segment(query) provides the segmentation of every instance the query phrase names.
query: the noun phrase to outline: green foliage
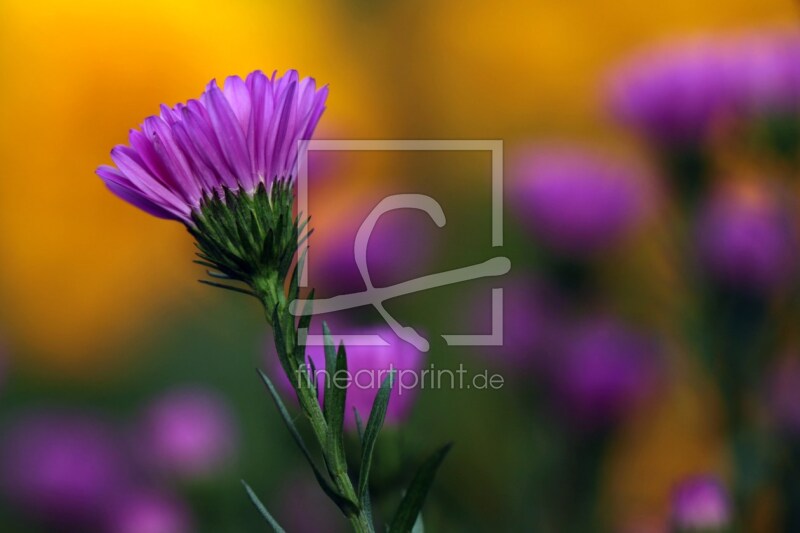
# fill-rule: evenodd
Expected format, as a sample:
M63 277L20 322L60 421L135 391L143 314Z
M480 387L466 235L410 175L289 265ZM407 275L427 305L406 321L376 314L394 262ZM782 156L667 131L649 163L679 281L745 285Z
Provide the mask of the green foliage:
M422 507L435 476L436 472L451 448L453 443L449 443L432 454L419 468L398 507L389 525L389 533L398 533L411 531L419 521Z
M194 226L189 228L200 251L197 263L212 269L207 274L215 280L200 280L208 285L256 297L263 303L267 318L273 328L276 351L282 367L296 393L302 409L311 425L327 469L327 474L317 466L312 454L270 379L263 372L259 373L295 443L306 458L320 487L350 520L355 530L364 533L374 533L368 482L376 443L386 415L393 381L392 373L385 379L376 396L366 425L362 431L360 418L357 419L361 444L361 458L357 486L351 479L345 451L344 426L348 382L336 380L347 376L347 358L344 344L336 349L328 327L324 324L326 379L324 385L324 405L320 406L316 369L312 360L307 363L298 330L310 327L313 290L299 320L289 312L289 303L300 297L298 280L304 265L304 256L291 268L298 246L298 238L308 238L307 222L292 216L294 196L289 182L276 182L268 192L262 184L252 195L225 190L222 198L216 196L205 199L200 213L193 216ZM422 466L407 492L392 522L392 531L411 531L418 523L420 511L436 470L450 447L445 447ZM244 486L252 502L275 531L283 531L246 482ZM229 285L236 281L248 287Z
M243 479L242 483L251 501L260 513L273 529L277 533L285 533L285 531L268 511L265 506L252 489Z

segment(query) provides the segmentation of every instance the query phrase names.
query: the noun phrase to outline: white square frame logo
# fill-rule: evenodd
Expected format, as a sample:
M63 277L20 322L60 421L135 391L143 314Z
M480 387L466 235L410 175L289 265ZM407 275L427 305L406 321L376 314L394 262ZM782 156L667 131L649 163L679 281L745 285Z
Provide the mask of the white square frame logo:
M491 152L491 248L503 247L503 140L391 140L308 140L299 142L297 183L298 187L298 213L308 214L309 195L308 180L308 154L312 151L449 151ZM490 334L441 334L447 344L453 346L503 346L503 288L492 288L492 328ZM385 346L389 343L378 335L345 335L336 335L347 345L358 345ZM300 273L299 287L308 287L308 266L310 259L308 239L301 239L298 248L298 257L305 257L306 268ZM307 345L324 345L323 335L316 335L300 330L300 343Z

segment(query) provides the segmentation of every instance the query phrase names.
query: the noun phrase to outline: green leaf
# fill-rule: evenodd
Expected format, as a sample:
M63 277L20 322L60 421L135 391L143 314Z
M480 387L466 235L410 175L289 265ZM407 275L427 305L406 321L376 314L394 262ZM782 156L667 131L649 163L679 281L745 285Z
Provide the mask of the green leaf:
M330 390L333 388L333 384L338 362L336 352L330 330L325 321L322 326L324 341L324 350L326 374L324 384L324 389L323 410L326 421L330 421L331 415L331 411L333 407L334 393Z
M383 424L388 406L393 381L394 371L392 370L383 382L375 398L364 433L362 445L362 452L360 469L359 473L358 494L361 501L365 501L365 496L368 490L368 482L374 450L378 435Z
M363 422L359 413L355 405L353 408L354 418L356 426L357 433L359 441L359 444L363 446L364 430L363 426Z
M360 448L363 454L363 447L364 433L363 422L357 408L354 405L353 412ZM360 496L362 508L364 509L370 523L373 523L373 516L371 500L368 489L365 493Z
M284 404L272 383L263 371L259 369L258 372L262 380L266 386L282 418L295 442L301 450L307 461L311 467L317 481L323 490L340 508L345 514L349 516L358 510L358 504L350 500L339 492L322 473L317 466L312 457Z
M343 433L347 388L338 386L338 381L335 377L346 375L347 369L346 353L343 344L340 344L338 352L334 354L332 339L326 325L324 325L327 375L325 381L324 414L327 425L327 433L325 447L325 456L328 461L328 467L333 477L348 476L347 462L344 450L344 440Z
M249 485L243 480L241 481L247 493L250 500L273 529L277 533L285 533L285 531L272 516Z
M312 319L313 311L313 301L315 292L313 288L309 293L307 299L306 304L302 312L302 316L299 318L298 325L298 329L308 329L310 325Z
M452 446L452 443L448 443L433 454L420 466L399 505L390 523L389 528L389 533L405 533L413 530L416 524L428 492L438 469Z
M319 399L319 392L316 366L312 358L308 356L307 360L308 368L311 378L311 383L315 397Z
M329 376L328 380L331 384L328 391L331 395L330 401L325 404L330 405L328 423L329 428L338 433L337 437L341 440L343 437L343 431L347 390L346 386L339 386L335 377L347 376L347 359L344 344L340 344L336 356L333 376Z

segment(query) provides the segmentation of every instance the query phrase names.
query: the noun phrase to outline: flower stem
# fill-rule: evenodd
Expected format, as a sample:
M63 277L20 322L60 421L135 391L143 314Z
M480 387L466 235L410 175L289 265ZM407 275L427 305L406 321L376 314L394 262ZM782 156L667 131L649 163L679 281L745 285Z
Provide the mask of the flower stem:
M362 505L348 473L345 451L341 442L328 438L331 431L320 406L317 389L307 370L304 351L298 342L299 334L296 320L289 310L289 303L277 276L269 276L254 287L265 308L267 320L272 326L275 333L276 348L283 368L296 393L302 410L311 425L312 430L322 452L334 485L345 498L356 504L355 509L346 513L355 533L374 533L374 527Z

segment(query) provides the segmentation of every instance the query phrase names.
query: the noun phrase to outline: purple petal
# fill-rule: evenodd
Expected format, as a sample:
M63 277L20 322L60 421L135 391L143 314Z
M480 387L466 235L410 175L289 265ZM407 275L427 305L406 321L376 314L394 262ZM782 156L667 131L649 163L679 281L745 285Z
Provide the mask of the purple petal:
M150 214L159 218L183 221L189 220L184 214L171 211L158 205L146 197L140 192L135 190L125 183L127 180L112 167L106 166L101 166L96 171L108 188L113 193L121 199L138 208Z
M297 85L293 81L287 88L279 101L282 103L281 111L276 120L273 121L273 128L270 138L272 139L273 151L271 165L271 171L272 175L268 178L285 178L285 169L284 167L288 150L288 144L294 141L288 138L287 132L295 120L296 112L294 101Z
M140 190L153 201L178 211L188 210L188 206L169 189L163 185L141 166L136 153L127 146L116 146L111 153L112 159L121 173L135 188Z
M151 117L145 121L145 125L152 131L154 147L161 156L171 175L175 178L175 182L184 199L195 208L201 196L199 188L184 155L177 144L170 128L165 121L157 117Z
M251 113L251 100L249 91L243 80L237 76L231 76L226 79L224 86L223 93L234 113L239 121L243 132L247 132L249 128L250 117Z
M253 176L250 172L250 166L245 136L235 115L220 89L213 82L204 94L206 98L205 102L215 131L226 158L242 186L247 190L252 190L254 186Z
M204 107L197 100L193 100L188 103L187 108L182 112L187 125L187 130L197 150L206 164L217 172L224 185L233 190L239 189L239 185L226 160Z
M248 146L253 162L252 169L255 175L260 176L263 180L266 170L266 146L267 132L272 116L274 107L272 82L260 72L255 72L248 77L248 84L250 88L252 99L252 116L248 133Z

